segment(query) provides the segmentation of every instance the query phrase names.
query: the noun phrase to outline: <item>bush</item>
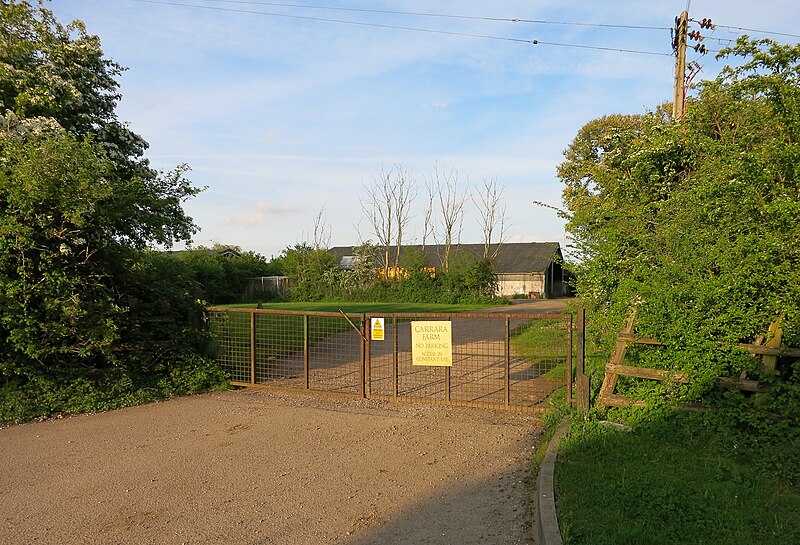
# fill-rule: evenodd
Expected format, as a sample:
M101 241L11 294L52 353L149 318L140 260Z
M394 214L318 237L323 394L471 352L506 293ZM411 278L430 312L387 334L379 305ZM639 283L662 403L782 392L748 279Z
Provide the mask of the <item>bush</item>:
M122 368L112 368L90 373L72 372L26 377L7 381L0 389L0 422L17 422L60 414L69 414L104 411L162 400L170 396L194 394L209 390L224 389L228 387L228 378L216 362L202 356L188 356L165 362L158 372L149 371L144 373Z
M4 3L0 9L0 26L3 30L2 75L0 97L0 293L0 418L18 420L55 413L106 409L156 399L171 392L191 392L204 385L218 386L221 374L211 361L202 358L208 340L198 328L200 307L188 270L145 248L189 241L198 228L182 209L183 202L200 192L184 176L189 167L182 165L168 173L153 171L144 155L147 143L118 120L115 109L120 96L116 79L124 68L103 56L98 37L88 34L80 20L63 26L42 3L20 2Z
M267 262L263 256L254 252L245 252L238 255L224 255L218 252L218 248L207 248L201 247L196 249L178 252L170 256L187 268L185 273L195 284L197 293L202 295L203 299L211 304L227 304L243 302L247 302L244 297L246 287L250 278L275 275L277 271L277 265Z
M719 377L747 375L764 382L780 384L771 396L752 396L741 399L755 410L758 404L772 407L781 414L797 413L797 404L779 402L798 390L798 377L785 366L781 376L760 370L757 360L736 345L766 334L772 320L781 319L786 346L800 346L800 200L800 148L796 145L800 129L800 46L781 46L768 40L752 41L744 37L722 54L744 57L742 66L724 69L716 81L702 83L698 95L689 101L686 120L675 124L659 109L642 116L609 116L588 123L574 139L559 170L568 211L568 228L583 258L577 277L578 293L591 304L593 321L600 324L600 346L609 352L631 306L637 308L636 334L658 338L667 346L659 348L630 348L629 357L632 363L687 375L690 385L663 384L652 381L620 380L620 391L646 398L652 407L707 399Z
M402 256L401 267L405 274L388 280L380 278L376 271L373 249L368 244L357 248L357 253L361 258L354 271L340 269L333 260L324 259L316 253L326 251L297 247L284 251L284 263L289 263L288 271L295 284L291 298L298 301L323 299L346 301L455 304L507 304L507 299L494 296L497 284L493 263L489 260L476 260L468 254L454 253L451 259L451 267L447 272L425 267L424 256L413 248L409 248ZM305 267L302 271L297 267Z

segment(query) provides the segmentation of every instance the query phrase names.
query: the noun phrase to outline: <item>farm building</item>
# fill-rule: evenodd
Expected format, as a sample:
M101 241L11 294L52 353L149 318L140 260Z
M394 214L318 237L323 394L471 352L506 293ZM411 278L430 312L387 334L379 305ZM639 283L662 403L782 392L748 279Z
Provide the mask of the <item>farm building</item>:
M562 265L563 259L559 243L555 242L530 242L528 243L507 243L491 246L489 253L494 259L498 283L498 295L503 296L523 295L534 298L549 298L565 296L567 292ZM340 266L346 269L352 269L357 259L353 247L333 247L329 251L335 255ZM425 245L424 250L426 267L441 268L444 252L444 245ZM482 259L484 254L484 244L461 244L452 247L451 251L469 255L477 260ZM422 245L408 245L401 248L401 252L412 248L419 252L423 250ZM395 256L396 247L390 247L390 255Z

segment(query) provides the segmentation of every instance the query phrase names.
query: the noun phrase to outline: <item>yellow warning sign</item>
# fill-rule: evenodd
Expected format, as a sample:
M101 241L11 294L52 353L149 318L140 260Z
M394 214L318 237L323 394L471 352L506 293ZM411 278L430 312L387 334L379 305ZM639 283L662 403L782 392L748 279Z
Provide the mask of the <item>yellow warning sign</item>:
M452 342L451 321L412 321L411 325L412 339L412 364L430 366L452 366Z
M385 337L384 318L371 318L371 340L376 341L383 341Z

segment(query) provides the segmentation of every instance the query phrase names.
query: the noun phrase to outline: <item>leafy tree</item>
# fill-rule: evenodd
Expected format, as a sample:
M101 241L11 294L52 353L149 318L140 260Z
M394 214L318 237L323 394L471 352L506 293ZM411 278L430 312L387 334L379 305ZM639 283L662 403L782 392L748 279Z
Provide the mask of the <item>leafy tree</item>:
M216 249L201 247L196 249L178 252L173 257L188 267L187 273L193 280L203 299L211 303L218 304L232 303L241 301L248 279L255 277L270 276L276 273L276 267L267 262L264 257L254 252L244 252L237 255L222 255L219 251L230 247L221 247Z
M407 277L402 280L397 287L401 292L400 299L413 302L432 302L432 299L442 290L437 285L437 275L432 274L432 269L427 266L425 255L420 247L408 247L403 254L401 260L401 265L407 272Z
M466 252L454 251L451 256L450 268L442 276L442 282L448 290L459 295L462 300L465 295L477 298L485 297L490 298L495 295L497 287L497 280L494 270L494 263L490 258L478 259Z
M241 252L239 256L231 256L225 262L228 266L229 273L237 282L247 278L278 275L279 271L275 265L267 261L265 257L253 251Z
M0 226L0 374L23 383L44 375L54 376L68 369L98 370L114 365L140 371L151 369L160 362L186 360L202 341L191 329L191 310L197 303L188 290L181 272L154 258L145 249L153 244L170 245L177 240L190 240L197 227L182 209L182 203L199 192L184 177L185 165L165 174L152 170L143 155L147 143L117 120L115 109L119 96L116 78L123 68L103 56L98 37L87 34L79 20L64 26L44 6L15 1L0 7ZM170 285L156 280L169 277L177 282ZM153 326L158 319L173 326ZM147 344L158 337L167 344ZM174 351L167 359L164 347Z
M103 56L99 37L87 33L84 24L77 20L65 25L58 22L50 10L27 1L13 1L1 8L0 21L0 112L5 110L27 119L54 119L62 128L79 137L93 136L94 141L102 146L121 174L141 173L147 169L147 161L141 157L148 144L118 120L115 110L120 97L117 79L124 70L122 66Z
M115 109L120 97L116 78L124 71L123 67L103 56L99 37L88 34L83 23L77 20L65 25L58 23L50 9L24 1L7 4L0 11L0 113L6 116L6 129L24 132L37 132L58 126L79 139L89 139L110 167L104 174L109 183L122 185L116 201L120 211L113 226L119 239L139 248L155 243L168 245L177 240L189 240L197 228L182 209L182 201L198 193L181 175L186 171L185 165L170 175L163 175L150 168L144 153L148 146L147 142L118 120ZM129 214L133 207L137 213Z
M98 253L115 253L104 227L113 196L113 187L97 182L112 168L90 146L61 131L50 135L21 138L0 131L0 145L4 166L0 173L0 199L2 203L0 261L0 324L3 330L4 352L17 352L33 363L41 363L59 355L89 356L95 352L108 353L118 335L113 320L123 311L114 301L113 291Z
M345 300L382 300L383 283L379 279L377 273L379 266L379 257L380 249L368 241L358 246L353 248L354 259L351 267L344 268L340 267L334 267L326 272L326 280L329 285L328 296Z
M204 300L210 303L232 303L232 295L223 261L218 254L202 249L196 249L182 252L175 255L175 259L186 267L186 273L193 280L194 284Z
M377 278L376 269L378 262L378 248L368 241L354 248L355 261L352 275L355 288L359 290L363 290L368 288L375 283Z
M306 244L298 244L293 247L285 249L281 256L281 262L285 275L292 281L292 298L296 300L314 301L322 299L331 292L331 288L334 281L337 267L334 256L324 249L316 249Z
M782 46L769 40L754 41L744 37L720 55L743 57L741 65L725 69L716 80L700 85L682 124L672 123L660 109L642 116L611 116L588 123L577 135L558 171L563 184L569 231L583 258L577 287L607 323L604 338L610 344L630 305L638 306L637 331L666 341L667 348L630 351L644 365L682 371L692 379L692 386L661 386L662 393L694 400L704 395L720 376L759 375L754 359L734 346L766 332L771 320L782 318L785 344L800 345L800 223L800 166L800 46ZM791 369L784 368L784 378L790 379Z

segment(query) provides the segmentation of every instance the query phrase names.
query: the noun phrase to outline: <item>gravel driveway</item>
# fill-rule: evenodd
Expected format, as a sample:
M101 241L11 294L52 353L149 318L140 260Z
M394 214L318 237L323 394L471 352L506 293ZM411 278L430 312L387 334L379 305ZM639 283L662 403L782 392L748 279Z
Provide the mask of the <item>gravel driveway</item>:
M535 415L454 407L412 405L338 397L255 390L240 390L196 396L105 413L50 420L0 429L0 544L278 544L282 545L453 544L533 544L531 506L533 482L526 467L542 426Z

